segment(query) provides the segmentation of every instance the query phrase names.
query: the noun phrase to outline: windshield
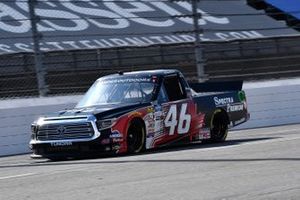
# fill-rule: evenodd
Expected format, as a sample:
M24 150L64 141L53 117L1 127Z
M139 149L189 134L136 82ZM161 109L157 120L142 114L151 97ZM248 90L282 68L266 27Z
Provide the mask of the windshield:
M100 79L93 84L92 86L84 96L82 100L77 104L76 108L83 107L88 107L96 105L110 104L129 103L137 103L150 102L152 98L153 94L154 87L154 83L149 81L151 79L134 79L136 78L130 79L128 78L124 79L116 78L118 79L102 80Z

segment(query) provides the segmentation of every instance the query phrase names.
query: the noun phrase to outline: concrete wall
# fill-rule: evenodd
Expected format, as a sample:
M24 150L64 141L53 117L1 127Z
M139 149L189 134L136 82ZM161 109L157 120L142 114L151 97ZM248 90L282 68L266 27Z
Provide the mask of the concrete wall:
M0 101L0 156L17 154L26 153L30 151L28 145L30 138L30 126L32 122L40 116L48 113L60 110L71 107L75 105L79 98L78 96L69 96L65 97L55 97L43 98L21 99Z
M272 81L256 83L244 83L244 89L247 93L248 107L251 114L251 120L246 123L235 128L236 129L241 129L262 127L295 123L300 123L300 79L292 79L288 80ZM28 99L21 99L0 101L0 156L17 154L30 152L28 145L30 137L30 124L39 116L51 112L73 107L81 96L66 96L64 97L55 97Z
M272 81L256 83L256 82L244 84L244 89L246 92L248 104L248 108L251 115L251 119L246 123L235 128L237 129L254 128L281 125L297 123L300 123L300 79L290 79L288 80Z

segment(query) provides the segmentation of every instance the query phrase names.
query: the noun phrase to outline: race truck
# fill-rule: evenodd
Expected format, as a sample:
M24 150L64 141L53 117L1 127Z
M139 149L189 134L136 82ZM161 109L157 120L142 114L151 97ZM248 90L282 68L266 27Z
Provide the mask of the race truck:
M75 107L41 117L32 123L30 146L33 152L32 158L41 157L52 159L92 155L106 153L120 154L127 153L136 153L149 149L184 143L189 143L197 141L218 142L225 141L229 128L246 122L250 116L247 110L247 103L245 93L242 89L242 82L227 82L219 83L213 82L189 84L179 70L158 70L117 73L99 78L91 87Z

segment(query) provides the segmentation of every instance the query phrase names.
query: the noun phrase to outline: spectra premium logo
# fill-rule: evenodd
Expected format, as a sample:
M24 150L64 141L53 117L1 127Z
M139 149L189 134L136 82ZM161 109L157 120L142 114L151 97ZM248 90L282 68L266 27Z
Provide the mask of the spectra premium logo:
M232 97L226 97L222 98L214 97L214 101L216 106L228 104L235 102L234 101Z

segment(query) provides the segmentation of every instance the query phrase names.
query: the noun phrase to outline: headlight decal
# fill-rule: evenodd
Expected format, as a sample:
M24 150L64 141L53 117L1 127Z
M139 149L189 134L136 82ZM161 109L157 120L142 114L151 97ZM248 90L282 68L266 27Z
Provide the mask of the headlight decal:
M115 124L116 120L116 118L112 118L114 119L109 119L101 120L97 121L97 126L98 130L101 130L110 128Z

